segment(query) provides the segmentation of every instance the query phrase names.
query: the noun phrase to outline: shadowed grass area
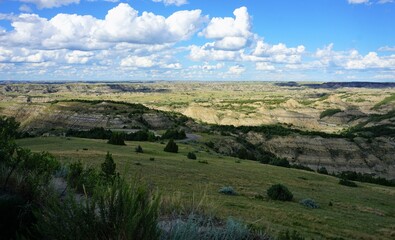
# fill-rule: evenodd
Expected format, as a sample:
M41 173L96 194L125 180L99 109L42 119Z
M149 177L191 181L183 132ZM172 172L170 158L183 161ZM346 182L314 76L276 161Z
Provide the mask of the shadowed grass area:
M179 195L182 201L189 201L193 196L197 196L203 192L210 208L217 216L225 219L230 216L240 219L274 233L285 229L296 230L309 237L328 239L338 237L346 239L392 239L395 231L395 188L362 183L358 183L359 188L350 188L338 184L338 179L333 177L300 170L277 167L246 160L236 163L234 158L221 156L208 150L205 146L198 143L177 143L179 147L179 153L168 153L163 151L165 144L146 142L126 142L126 146L119 146L106 144L106 140L100 140L58 137L40 137L18 140L18 144L36 151L48 151L53 154L64 163L68 163L80 160L85 164L99 168L107 152L111 152L117 165L117 170L127 179L141 178L151 186L158 189L164 198L170 198L175 195ZM293 202L279 202L271 200L266 196L266 191L272 184L284 184L294 195ZM307 198L314 199L316 203L320 205L321 209L307 209L298 202ZM238 194L237 196L229 196L218 193L218 189L231 185ZM209 164L203 164L187 158L188 152L195 152L199 160L205 160ZM134 148L139 145L144 149L144 153L136 153ZM329 206L329 202L333 202L333 206Z

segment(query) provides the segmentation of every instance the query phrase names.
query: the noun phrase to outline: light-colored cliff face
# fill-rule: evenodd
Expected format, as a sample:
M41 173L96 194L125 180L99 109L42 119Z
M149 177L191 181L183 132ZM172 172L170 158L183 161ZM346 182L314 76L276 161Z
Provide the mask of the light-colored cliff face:
M185 115L194 119L196 119L205 122L214 124L218 124L219 123L219 119L215 110L205 107L200 107L202 106L192 104L182 112Z

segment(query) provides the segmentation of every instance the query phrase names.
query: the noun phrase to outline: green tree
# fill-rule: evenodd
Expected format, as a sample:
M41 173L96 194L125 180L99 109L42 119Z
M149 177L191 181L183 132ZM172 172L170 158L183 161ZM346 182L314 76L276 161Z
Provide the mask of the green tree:
M178 146L174 141L173 139L170 139L168 143L164 149L165 152L178 153Z
M105 160L101 165L102 174L106 180L113 180L117 174L116 171L116 164L113 159L112 154L111 155L108 151L107 154L105 158Z

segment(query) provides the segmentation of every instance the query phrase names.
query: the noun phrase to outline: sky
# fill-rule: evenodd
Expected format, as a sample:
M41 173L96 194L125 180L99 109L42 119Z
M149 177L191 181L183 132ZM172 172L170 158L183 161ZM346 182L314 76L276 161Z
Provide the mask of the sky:
M65 81L126 81L130 80L241 81L395 81L395 0L175 0L0 0L0 80Z

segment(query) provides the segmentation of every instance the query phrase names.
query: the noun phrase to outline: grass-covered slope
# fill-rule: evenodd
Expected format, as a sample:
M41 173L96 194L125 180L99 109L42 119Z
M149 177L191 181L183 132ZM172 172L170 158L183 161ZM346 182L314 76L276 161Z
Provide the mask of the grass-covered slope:
M261 164L257 162L244 160L239 163L233 158L221 156L211 152L204 146L198 143L179 143L179 154L167 153L163 151L165 144L145 142L127 142L127 146L118 146L107 144L105 140L97 140L73 138L49 137L42 137L18 140L18 144L36 151L48 151L65 163L80 160L85 164L98 167L103 160L107 151L111 152L117 164L117 169L128 179L140 177L161 192L164 199L179 196L182 200L191 201L192 195L198 202L203 194L207 199L204 205L216 215L224 218L231 216L244 220L258 227L262 227L270 232L274 233L284 229L294 229L309 237L329 239L339 238L348 239L393 239L395 230L395 188L359 183L357 188L346 187L338 184L338 179L333 177L300 170L282 168ZM276 202L266 197L266 190L273 184L285 184L295 197L292 202ZM319 209L309 209L301 205L299 200L310 198L320 205ZM232 186L239 195L231 196L219 194L218 190L225 186ZM191 160L187 158L188 152L195 152L198 160ZM143 149L144 153L136 153L135 148L139 144ZM206 160L208 164L198 163Z

